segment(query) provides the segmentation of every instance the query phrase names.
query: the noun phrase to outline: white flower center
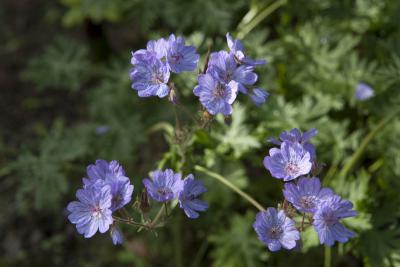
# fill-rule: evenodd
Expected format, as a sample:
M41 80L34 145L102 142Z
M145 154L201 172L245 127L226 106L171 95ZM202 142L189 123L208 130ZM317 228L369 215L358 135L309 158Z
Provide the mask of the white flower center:
M102 209L98 206L94 206L92 210L92 217L94 217L98 218L102 216Z
M300 169L298 165L296 163L289 161L286 165L284 169L286 173L290 175L290 176L294 176L294 175L298 174L298 173Z

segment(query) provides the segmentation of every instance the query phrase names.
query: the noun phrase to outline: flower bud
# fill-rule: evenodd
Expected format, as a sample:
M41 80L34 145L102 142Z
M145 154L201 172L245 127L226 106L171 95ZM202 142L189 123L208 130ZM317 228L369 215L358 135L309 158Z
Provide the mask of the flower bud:
M142 192L140 197L139 208L143 213L147 213L150 209L151 208L148 196L147 190L144 188Z

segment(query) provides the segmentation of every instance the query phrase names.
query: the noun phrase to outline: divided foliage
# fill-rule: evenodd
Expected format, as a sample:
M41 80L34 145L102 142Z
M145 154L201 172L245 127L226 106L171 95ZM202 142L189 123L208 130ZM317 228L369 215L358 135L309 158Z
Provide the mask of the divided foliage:
M324 184L354 203L359 216L344 222L358 235L345 245L332 248L333 266L358 266L379 267L400 266L400 25L400 2L393 0L309 0L285 1L205 0L188 1L140 0L127 1L61 0L59 5L32 5L29 12L48 8L42 32L53 28L46 40L35 40L43 45L21 55L20 80L11 83L22 90L10 93L0 92L0 98L11 96L17 100L5 103L1 120L4 130L11 126L16 134L0 131L0 201L9 204L1 207L0 229L10 229L1 233L0 266L212 266L216 267L301 266L323 266L323 250L312 230L308 233L299 251L269 253L258 240L251 226L256 212L250 204L215 180L193 170L193 165L200 165L222 175L267 207L280 201L282 185L269 175L261 163L271 146L265 139L296 127L304 131L314 127L319 131L314 141L319 159L325 163L320 176ZM246 51L255 58L265 58L269 62L259 73L259 84L271 93L268 102L258 109L243 97L235 106L231 124L226 124L223 117L216 117L209 128L188 134L191 130L184 127L175 130L175 117L172 105L158 98L139 99L131 87L128 75L130 52L144 46L147 40L172 33L181 34L204 56L210 46L214 51L225 46L225 35L227 31L242 36ZM123 247L113 248L108 236L83 240L67 222L65 208L85 173L85 167L97 158L120 160L139 193L142 187L139 181L157 167L182 167L186 173L194 172L196 177L203 180L209 190L204 196L210 205L209 211L196 222L177 216L156 236L124 229L127 239ZM196 80L195 74L184 74L174 82L191 114L198 118L200 105L191 92ZM20 44L29 41L20 38L21 31L13 34L2 25L0 31L15 39L7 41L12 48L0 44L0 52L17 51L31 48ZM372 85L376 96L364 102L354 100L355 86L361 81ZM92 54L90 50L99 45L106 48L101 55ZM179 117L183 125L190 122L190 116L183 111ZM269 14L265 12L274 2L280 5ZM182 134L186 139L177 144L176 134ZM15 116L28 123L16 125Z

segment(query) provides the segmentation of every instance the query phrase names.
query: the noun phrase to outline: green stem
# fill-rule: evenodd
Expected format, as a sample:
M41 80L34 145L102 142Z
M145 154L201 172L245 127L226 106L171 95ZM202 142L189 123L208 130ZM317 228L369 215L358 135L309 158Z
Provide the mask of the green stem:
M131 225L142 227L147 229L152 228L147 225L133 221L133 219L129 218L127 219L115 216L113 216L113 218L114 220L119 222L124 223Z
M199 128L200 124L199 122L189 109L184 105L182 103L178 103L177 106L179 108L183 110L191 119Z
M265 211L265 210L262 205L249 195L237 187L229 181L224 177L201 166L197 165L194 166L195 170L196 170L206 174L211 177L216 179L223 184L238 194L243 198L249 202L260 211Z
M176 218L174 225L173 223L173 228L174 246L175 258L176 266L178 267L182 267L183 265L183 258L182 251L183 253L182 245L181 226L181 218L179 214Z
M208 240L209 239L205 238L204 239L194 258L193 262L191 266L192 267L197 267L199 266L201 261L203 258L208 246Z
M331 262L332 264L331 257L331 247L327 246L325 246L324 253L324 267L331 267Z
M161 207L156 215L156 216L150 224L150 227L154 227L158 221L161 217L162 214L164 210L164 208L162 205Z
M390 120L394 118L396 114L400 111L400 109L398 110L397 110L380 121L376 127L363 139L359 147L347 163L343 168L339 174L339 176L344 177L348 174L355 165L360 158L361 158L370 142L371 142L376 135L387 125Z
M342 257L344 254L344 244L343 243L339 243L338 246L338 253L339 257Z
M272 13L281 6L287 3L287 0L279 0L277 1L276 1L270 5L266 6L260 8L260 6L256 6L250 9L250 11L248 12L240 23L238 27L239 28L237 36L240 39L244 38L247 34L253 30L256 26Z
M169 217L167 204L168 203L164 202L165 213L166 217Z

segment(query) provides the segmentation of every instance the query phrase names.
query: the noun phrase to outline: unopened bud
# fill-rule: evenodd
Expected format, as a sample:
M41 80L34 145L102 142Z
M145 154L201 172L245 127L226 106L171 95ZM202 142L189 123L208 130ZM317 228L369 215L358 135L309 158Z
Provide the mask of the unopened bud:
M229 126L232 124L232 116L225 116L224 119L225 124Z
M141 193L139 205L140 210L144 213L147 213L150 209L151 208L148 196L147 190L145 189L143 189L142 193Z
M208 121L212 119L213 117L212 113L211 115L207 110L204 110L202 113L202 118L204 121Z
M174 104L176 105L178 103L179 99L177 91L175 87L174 86L170 86L170 91L168 97L169 101Z
M325 164L323 163L319 163L316 161L314 161L312 165L312 167L311 174L315 177L317 177L322 171L325 166Z

